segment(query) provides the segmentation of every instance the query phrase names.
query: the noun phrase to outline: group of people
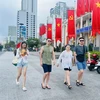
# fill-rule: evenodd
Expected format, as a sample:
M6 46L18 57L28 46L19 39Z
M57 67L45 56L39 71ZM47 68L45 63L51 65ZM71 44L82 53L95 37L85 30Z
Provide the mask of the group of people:
M60 64L61 62L61 65L63 68L65 72L64 84L68 86L68 89L72 89L72 87L70 81L70 71L72 70L73 62L76 63L78 70L78 77L76 81L76 85L78 86L82 85L80 86L85 86L85 85L82 81L83 74L85 69L86 69L86 62L85 55L87 52L88 56L88 61L90 61L90 53L89 53L87 48L84 44L85 41L83 37L80 37L79 40L79 45L76 46L73 53L72 50L71 52L70 45L68 44L64 47L66 48L60 55L58 61L57 59L57 64L56 61L55 54L53 46L50 44L52 44L52 40L51 39L47 39L46 41L46 45L42 46L39 55L40 53L40 65L43 69L44 72L41 84L42 89L51 89L50 85L49 87L50 74L52 71L52 65L56 65L58 67ZM16 80L16 84L19 85L19 79L22 73L23 70L23 90L25 91L27 90L25 85L26 81L26 73L28 65L28 60L27 60L29 53L27 46L27 43L26 42L22 42L21 47L22 48L17 49L17 52L16 57L18 58L18 62L17 66L18 70L18 74Z

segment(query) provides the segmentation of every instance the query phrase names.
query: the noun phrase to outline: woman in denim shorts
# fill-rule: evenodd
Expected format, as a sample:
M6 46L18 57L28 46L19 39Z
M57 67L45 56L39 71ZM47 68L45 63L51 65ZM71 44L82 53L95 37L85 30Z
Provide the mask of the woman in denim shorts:
M22 42L21 44L21 48L17 49L17 53L16 56L18 60L17 66L18 70L18 74L16 80L16 84L19 85L19 79L22 73L23 70L23 89L22 87L23 91L26 91L27 90L25 86L26 80L26 74L28 65L28 61L27 58L29 54L29 52L27 48L27 43L26 42Z

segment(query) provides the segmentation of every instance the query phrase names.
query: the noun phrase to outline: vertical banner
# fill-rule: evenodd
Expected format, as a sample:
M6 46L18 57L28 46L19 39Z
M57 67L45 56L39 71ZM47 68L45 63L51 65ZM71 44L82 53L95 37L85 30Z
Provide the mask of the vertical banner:
M52 24L49 24L48 22L47 27L47 38L52 39Z
M85 0L77 0L77 16L80 17L80 16L85 14Z
M95 0L89 0L90 12L94 11L93 10L93 8L94 2Z
M69 39L74 38L75 38L75 23L74 10L68 10L68 37Z
M39 35L41 36L45 34L46 32L46 27L43 23L39 28Z
M85 4L85 12L89 12L90 10L90 0L84 0Z
M96 33L99 33L100 35L100 0L94 0L93 9L92 23L92 36L96 36Z
M56 23L56 35L55 33L56 43L59 39L59 41L62 41L62 19L61 18L57 18L55 19Z

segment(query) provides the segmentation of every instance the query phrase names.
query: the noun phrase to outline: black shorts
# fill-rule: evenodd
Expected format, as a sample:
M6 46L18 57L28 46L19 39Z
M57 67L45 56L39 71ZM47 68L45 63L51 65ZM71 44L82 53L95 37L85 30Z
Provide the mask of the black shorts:
M49 72L53 71L52 70L52 66L50 65L44 64L42 65L44 73Z
M73 70L69 68L71 67L67 68L64 68L65 71L70 71Z

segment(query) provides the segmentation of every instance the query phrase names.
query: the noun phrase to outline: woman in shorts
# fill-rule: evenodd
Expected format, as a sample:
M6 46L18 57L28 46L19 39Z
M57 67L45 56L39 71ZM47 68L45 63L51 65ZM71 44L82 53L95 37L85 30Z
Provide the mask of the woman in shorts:
M65 50L61 53L57 63L57 68L59 66L60 62L62 63L62 67L63 67L65 71L65 75L64 84L68 86L68 89L71 89L72 87L70 83L70 72L72 69L72 63L73 55L71 50L70 49L70 45L66 45L65 48L66 46L66 50Z
M29 53L27 46L27 43L26 42L22 42L21 45L21 46L18 50L17 48L17 52L16 56L18 60L17 66L18 70L18 72L16 80L16 84L19 85L19 79L23 71L23 89L22 87L23 91L26 91L27 90L25 85L26 83L26 75L28 64L28 60L27 60Z

